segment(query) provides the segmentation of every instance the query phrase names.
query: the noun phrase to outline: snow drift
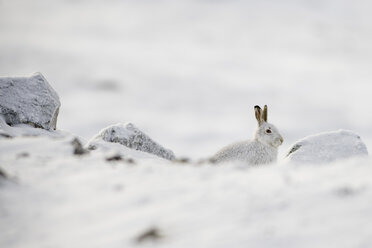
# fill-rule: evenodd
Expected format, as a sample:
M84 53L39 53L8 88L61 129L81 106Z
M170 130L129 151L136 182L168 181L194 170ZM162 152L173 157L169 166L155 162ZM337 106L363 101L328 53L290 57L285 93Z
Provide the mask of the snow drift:
M86 155L75 155L72 137L53 137L41 135L0 139L0 168L8 179L0 180L0 247L14 248L69 247L170 247L174 248L199 247L249 247L267 248L272 247L372 247L372 226L371 204L372 189L370 160L337 162L337 166L313 166L271 165L251 168L231 163L221 166L210 165L196 166L192 164L180 165L159 158L143 160L138 156L135 164L119 161L110 161L97 149ZM109 144L125 147L119 144L105 142Z

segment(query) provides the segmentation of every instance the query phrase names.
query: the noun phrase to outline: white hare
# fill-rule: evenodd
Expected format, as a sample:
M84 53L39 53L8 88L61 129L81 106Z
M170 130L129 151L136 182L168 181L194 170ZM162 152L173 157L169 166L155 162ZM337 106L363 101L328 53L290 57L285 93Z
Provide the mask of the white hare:
M277 158L278 148L283 142L283 138L282 137L275 126L267 122L267 107L265 104L263 112L259 106L254 107L255 112L255 116L258 122L258 128L256 132L253 140L251 140L235 143L223 148L212 157L211 161L216 163L232 161L240 161L252 165L266 164L270 163L275 162Z

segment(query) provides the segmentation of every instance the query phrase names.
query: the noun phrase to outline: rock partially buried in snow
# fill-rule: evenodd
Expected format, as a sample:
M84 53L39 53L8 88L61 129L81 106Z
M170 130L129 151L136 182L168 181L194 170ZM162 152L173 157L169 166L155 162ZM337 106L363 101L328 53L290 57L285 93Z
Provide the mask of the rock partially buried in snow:
M7 178L7 174L0 168L0 181L6 179Z
M132 149L156 155L156 156L170 160L174 160L176 155L170 150L165 148L158 144L145 134L137 128L131 123L125 124L118 124L110 126L101 130L99 134L95 136L92 140L88 142L88 149L93 150L99 146L99 142L102 140L107 142L118 143Z
M60 103L58 95L43 76L39 72L30 77L0 77L0 114L4 116L6 123L10 125L21 124L30 124L34 126L48 130L55 130L56 126Z
M316 164L332 162L332 161L354 157L359 156L364 156L368 155L367 147L361 140L360 136L350 131L340 130L338 131L326 132L306 137L293 145L287 155L287 157L290 161L298 163L311 163Z

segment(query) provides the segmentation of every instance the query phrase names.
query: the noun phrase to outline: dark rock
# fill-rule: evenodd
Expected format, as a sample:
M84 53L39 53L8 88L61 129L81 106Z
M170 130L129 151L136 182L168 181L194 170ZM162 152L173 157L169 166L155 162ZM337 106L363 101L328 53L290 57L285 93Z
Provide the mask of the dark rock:
M76 155L82 155L87 153L88 151L85 149L83 147L79 139L78 138L74 138L72 142L71 143L73 147L73 154Z
M130 164L135 164L135 161L131 158L125 158L119 154L117 154L112 156L106 157L106 161L111 162L120 161Z
M112 156L108 157L107 156L106 161L112 162L110 161L122 161L123 159L124 158L120 155L114 155Z
M189 163L192 161L188 158L184 157L180 158L176 158L174 161L173 159L173 162L183 164Z
M14 137L6 133L0 132L0 137L11 139L9 138L13 138Z
M140 234L136 239L136 240L139 244L140 243L147 241L156 241L162 238L163 237L160 232L158 228L154 227L153 227Z
M6 173L0 168L0 180L3 179L7 179L8 177Z

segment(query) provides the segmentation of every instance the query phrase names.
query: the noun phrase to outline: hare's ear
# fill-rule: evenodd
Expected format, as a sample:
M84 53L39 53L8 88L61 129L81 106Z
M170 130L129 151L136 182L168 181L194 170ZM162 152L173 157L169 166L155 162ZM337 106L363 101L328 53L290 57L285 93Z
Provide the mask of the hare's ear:
M263 121L267 122L267 105L265 105L262 113L262 117Z
M258 122L259 127L263 122L262 115L262 113L261 108L257 105L254 107L255 112L255 116Z

